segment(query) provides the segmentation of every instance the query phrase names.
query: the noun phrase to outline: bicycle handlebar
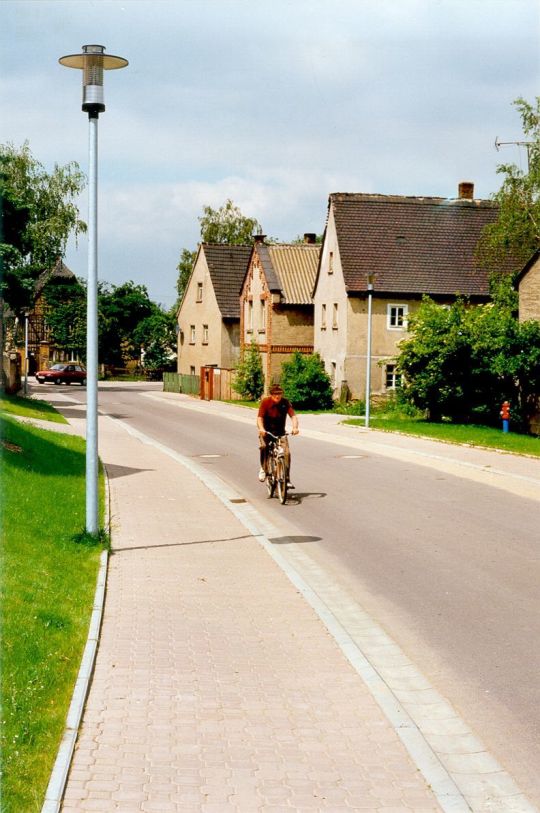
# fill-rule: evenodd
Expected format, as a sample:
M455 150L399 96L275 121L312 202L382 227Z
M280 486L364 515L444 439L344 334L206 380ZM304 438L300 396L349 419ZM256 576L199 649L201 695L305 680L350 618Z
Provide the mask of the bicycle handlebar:
M265 434L269 435L269 436L275 440L280 440L282 436L283 437L290 435L290 433L286 432L282 435L281 436L277 436L267 430L265 430Z

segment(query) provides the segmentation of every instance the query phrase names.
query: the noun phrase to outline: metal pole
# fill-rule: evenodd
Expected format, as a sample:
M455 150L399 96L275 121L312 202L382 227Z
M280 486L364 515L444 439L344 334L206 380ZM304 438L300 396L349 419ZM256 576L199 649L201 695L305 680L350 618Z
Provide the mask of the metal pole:
M24 394L27 395L28 393L28 314L26 311L25 316L25 371L24 390Z
M371 380L371 357L372 335L372 305L373 285L370 281L368 284L368 321L367 344L366 369L365 406L365 428L369 428L370 422L370 402Z
M98 268L97 249L98 244L97 233L97 194L98 180L97 173L98 151L98 114L89 114L89 183L88 256L87 307L87 398L86 421L86 532L97 536L99 530L98 515L98 427L97 423L98 407L98 326L97 293Z

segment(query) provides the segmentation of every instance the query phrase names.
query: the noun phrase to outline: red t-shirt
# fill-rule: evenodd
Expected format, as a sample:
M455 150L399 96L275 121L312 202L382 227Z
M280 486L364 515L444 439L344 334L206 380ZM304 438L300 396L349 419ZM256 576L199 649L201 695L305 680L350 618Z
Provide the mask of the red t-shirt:
M287 399L283 398L276 402L270 397L266 397L261 402L257 416L263 418L263 425L265 429L275 435L280 436L285 433L286 418L288 414L291 418L295 414L291 404Z

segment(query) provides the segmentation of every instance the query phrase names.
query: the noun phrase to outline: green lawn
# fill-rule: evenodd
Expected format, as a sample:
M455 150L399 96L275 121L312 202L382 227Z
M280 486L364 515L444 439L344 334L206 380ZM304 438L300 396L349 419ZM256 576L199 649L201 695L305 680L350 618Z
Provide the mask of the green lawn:
M2 521L3 540L2 631L2 812L7 813L30 813L40 810L62 733L88 630L102 546L90 543L84 534L85 516L85 444L81 438L35 428L4 415L0 417L2 470L0 486L4 499ZM36 402L29 401L33 410Z
M13 395L0 394L0 413L7 414L16 414L28 418L34 418L67 424L67 420L48 403L44 401Z
M444 423L431 423L424 420L398 416L394 413L389 414L375 413L370 417L370 426L374 429L423 437L445 442L497 449L512 453L540 456L540 438L513 432L503 433L501 429L492 428L478 425L465 425ZM346 424L364 426L364 419L349 419L344 421Z

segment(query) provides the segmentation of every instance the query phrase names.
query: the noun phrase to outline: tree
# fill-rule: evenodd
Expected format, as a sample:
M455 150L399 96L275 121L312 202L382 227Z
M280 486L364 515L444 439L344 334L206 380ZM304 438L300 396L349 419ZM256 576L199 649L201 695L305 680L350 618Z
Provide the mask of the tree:
M416 407L427 412L429 419L437 421L445 417L457 422L476 422L494 424L498 423L500 406L504 400L509 400L517 423L525 426L532 412L535 396L540 389L540 325L536 322L520 323L504 299L480 306L469 307L461 299L448 308L437 304L426 297L408 325L412 336L400 344L400 354L397 360L398 369L403 375L403 396Z
M281 381L286 396L296 407L304 409L327 409L333 407L333 396L330 378L326 372L323 361L318 354L314 354L306 356L299 352L295 352L291 360L283 363Z
M86 291L85 282L81 280L67 282L51 278L45 285L42 292L47 305L47 312L46 321L51 333L50 337L53 344L70 354L72 353L84 360L86 356Z
M212 243L238 245L251 245L253 234L262 229L256 219L244 216L241 211L229 198L218 210L208 206L203 207L203 215L199 217L200 229L200 241L204 243ZM196 257L196 252L183 247L177 269L179 273L177 281L178 303L182 301Z
M46 172L42 165L33 157L27 143L19 150L10 144L0 145L0 296L18 316L33 303L35 283L44 270L52 269L58 258L64 255L68 238L72 233L78 235L86 230L86 224L80 219L75 200L84 187L85 179L77 164L72 162L63 167L56 165L51 173Z
M139 358L140 346L134 339L134 332L141 321L154 314L157 307L149 298L146 286L142 285L136 285L132 280L120 285L100 285L98 299L99 323L99 358L102 363L118 366L125 366L126 360Z
M161 370L171 367L172 359L176 353L176 320L174 312L165 312L156 306L154 312L139 323L135 329L133 335L134 343L144 349L144 367L149 370Z
M496 171L504 177L501 188L493 197L499 208L497 221L485 227L476 250L476 259L479 264L495 273L499 273L510 268L515 272L520 271L533 254L540 246L540 97L536 97L534 106L520 97L513 103L521 115L523 130L527 142L528 167L526 172L514 164L500 164Z
M219 209L215 210L208 206L203 207L203 216L199 218L201 238L201 242L236 245L250 245L255 232L261 229L260 225L256 219L244 216L241 211L229 198Z
M232 385L233 389L244 398L251 400L257 400L262 395L264 388L264 376L261 358L258 346L254 339L251 344L244 348L243 355L236 371L236 375Z

